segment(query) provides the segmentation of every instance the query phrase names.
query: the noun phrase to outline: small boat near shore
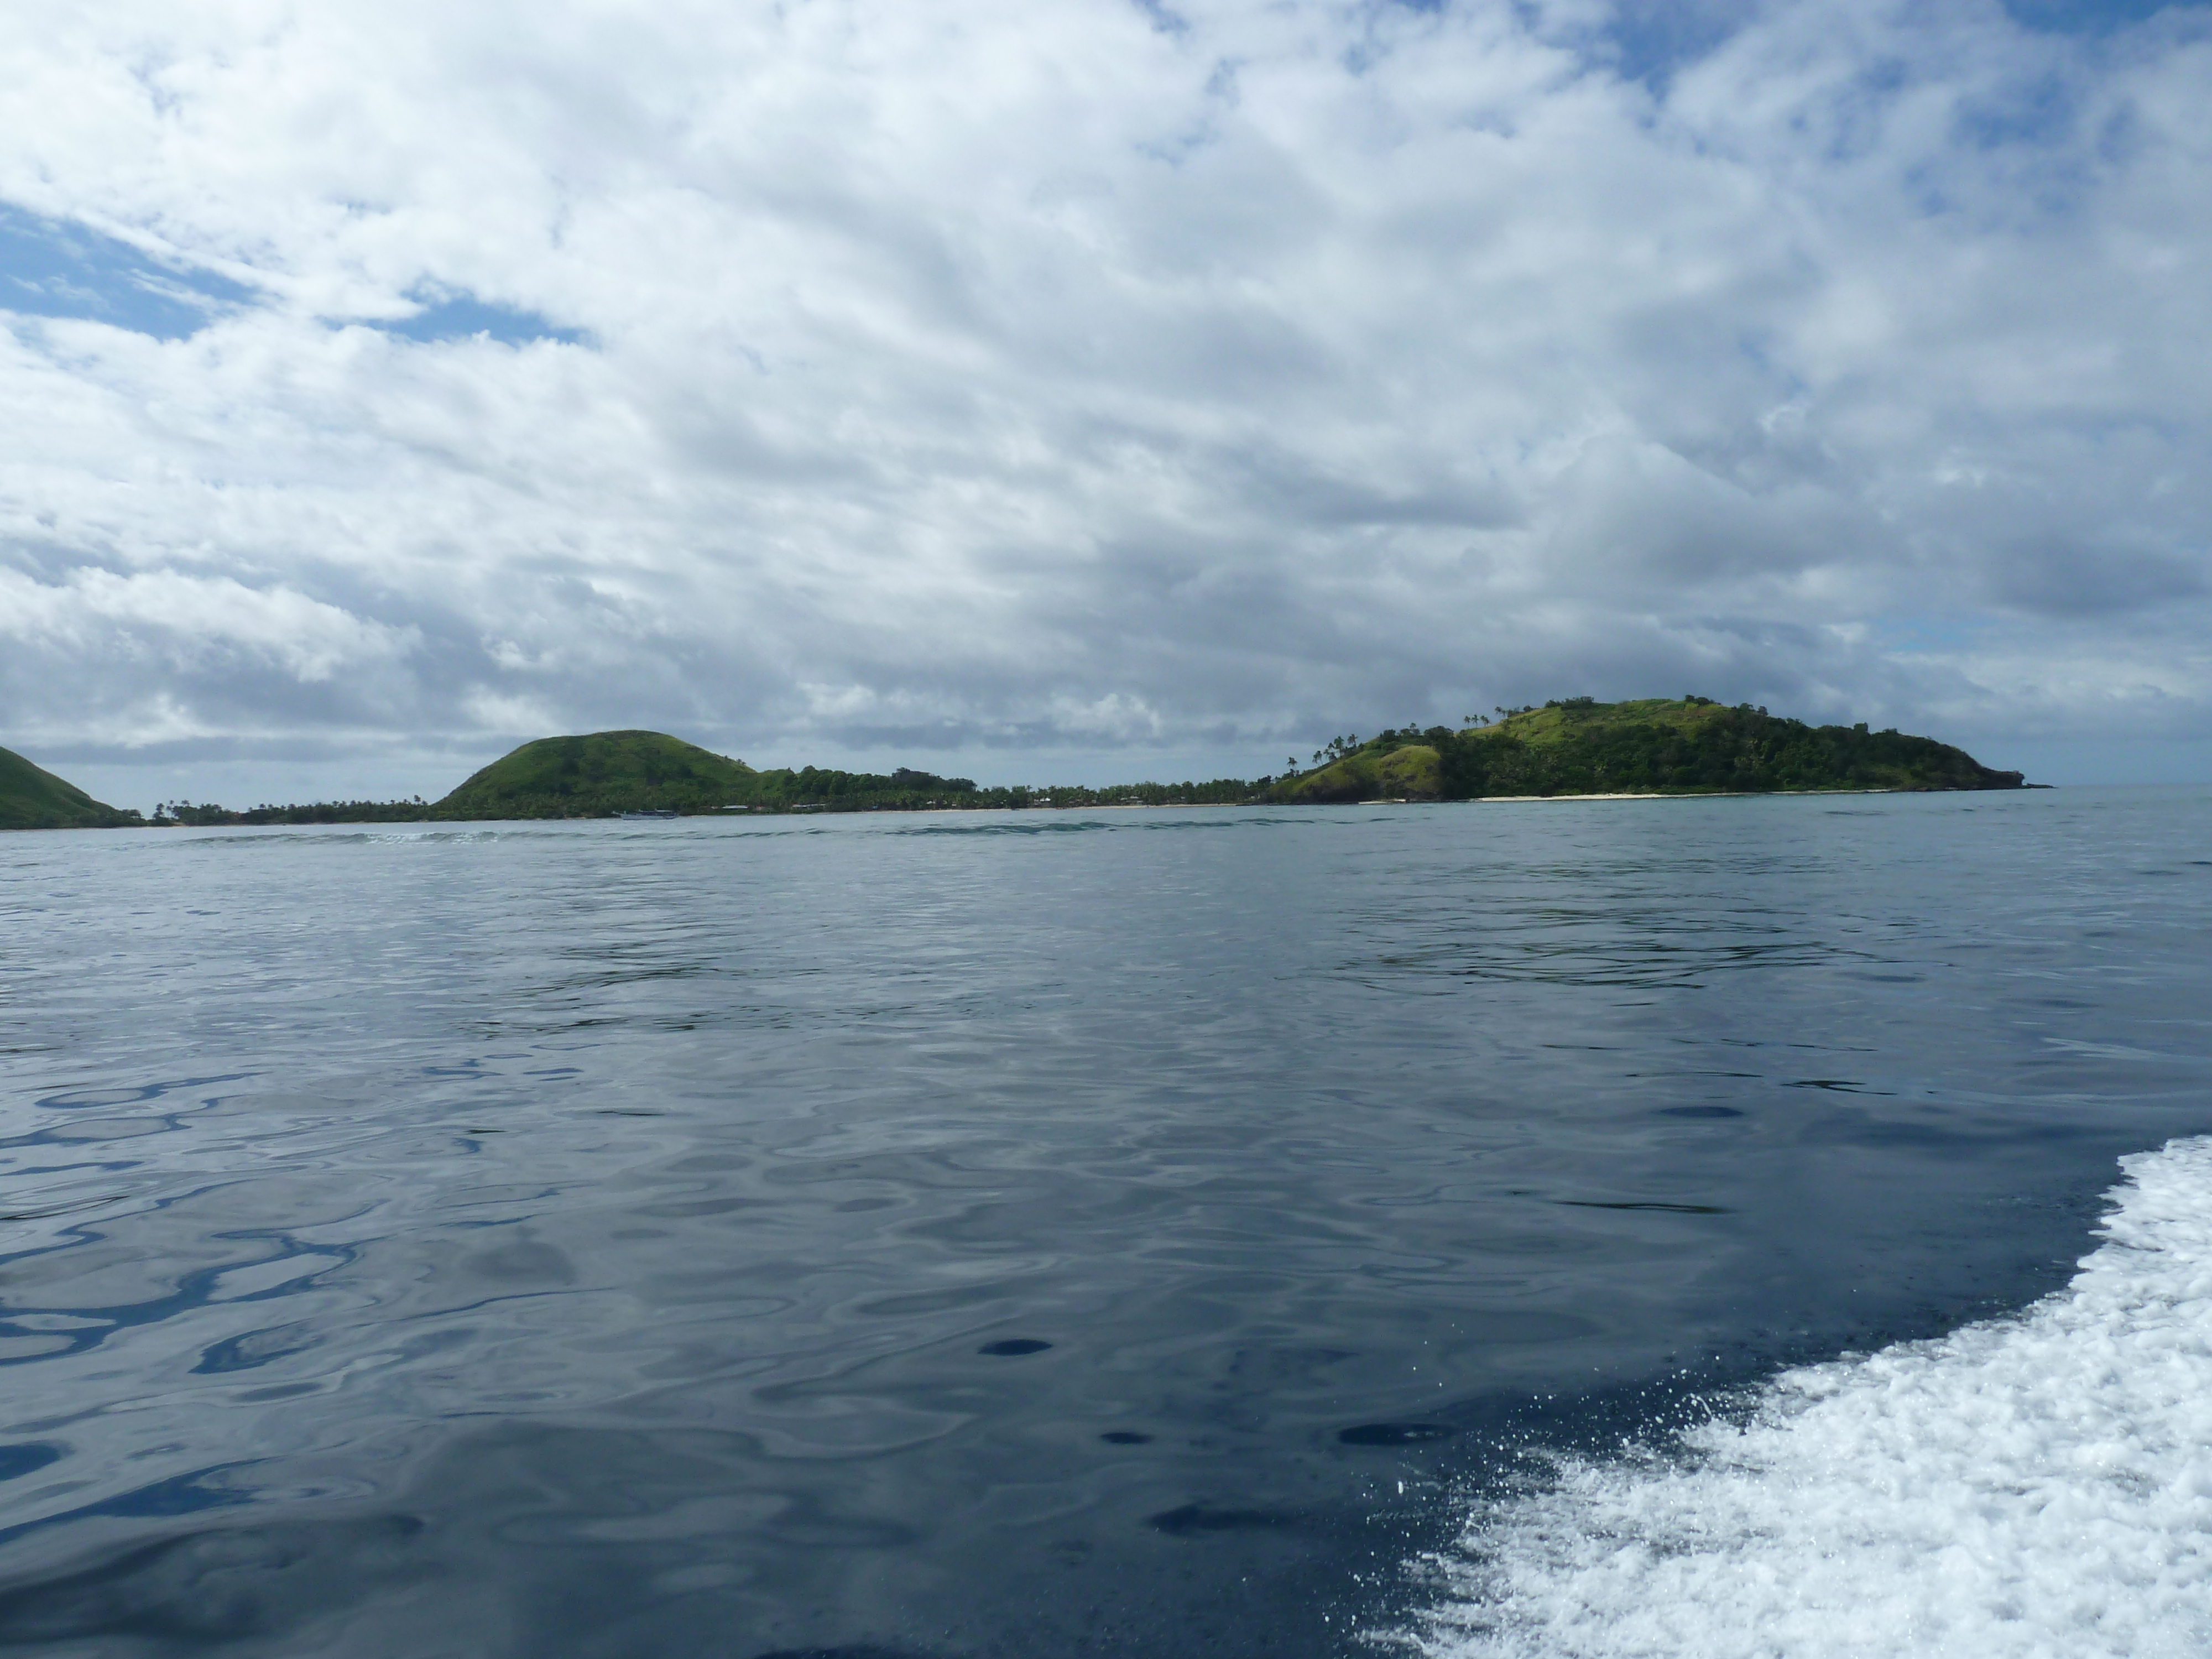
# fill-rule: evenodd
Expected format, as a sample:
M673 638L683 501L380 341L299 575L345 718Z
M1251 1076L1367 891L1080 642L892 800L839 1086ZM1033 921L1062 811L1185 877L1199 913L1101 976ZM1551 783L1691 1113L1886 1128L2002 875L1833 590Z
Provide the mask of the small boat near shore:
M674 819L680 816L675 810L655 809L650 810L622 811L617 815L619 818L628 821Z

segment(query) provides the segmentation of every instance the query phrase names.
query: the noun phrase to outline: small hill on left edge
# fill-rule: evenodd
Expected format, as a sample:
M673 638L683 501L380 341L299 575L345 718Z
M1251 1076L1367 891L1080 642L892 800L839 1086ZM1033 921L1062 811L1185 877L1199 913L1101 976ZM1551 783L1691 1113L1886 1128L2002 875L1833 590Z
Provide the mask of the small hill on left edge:
M0 830L118 827L143 822L137 811L119 811L94 799L82 790L12 751L0 748Z
M627 811L713 811L732 803L749 801L757 791L760 775L748 766L661 732L619 731L533 739L477 772L429 810L438 818L526 818L604 815Z

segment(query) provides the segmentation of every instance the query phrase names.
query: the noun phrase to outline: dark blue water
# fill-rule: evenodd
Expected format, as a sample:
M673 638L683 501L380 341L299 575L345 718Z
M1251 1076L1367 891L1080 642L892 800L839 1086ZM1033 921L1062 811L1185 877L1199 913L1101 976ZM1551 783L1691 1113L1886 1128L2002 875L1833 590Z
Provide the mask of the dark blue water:
M1528 1444L1601 1444L1664 1419L1682 1400L1807 1358L1942 1331L2065 1281L2119 1156L2212 1126L2212 793L2166 791L397 829L19 835L0 841L0 1648L73 1655L1329 1656L1419 1595L1403 1565L1455 1528L1464 1492Z

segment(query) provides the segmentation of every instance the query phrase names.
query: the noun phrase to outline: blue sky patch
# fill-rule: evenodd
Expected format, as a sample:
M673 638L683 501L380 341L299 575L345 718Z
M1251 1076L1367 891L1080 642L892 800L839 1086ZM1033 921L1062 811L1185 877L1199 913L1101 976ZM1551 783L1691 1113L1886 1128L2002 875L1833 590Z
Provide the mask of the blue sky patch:
M0 203L0 308L22 314L98 321L166 340L188 337L221 313L256 298L256 290L215 273L153 258L126 242L79 225Z
M1747 0L1621 0L1601 32L1607 54L1624 79L1645 82L1662 90L1674 71L1705 57L1753 19L1755 9Z
M1760 0L1616 0L1607 21L1595 33L1600 52L1625 79L1643 81L1662 91L1674 72L1706 57L1761 14ZM2173 0L2002 0L2007 12L2017 23L2039 31L2079 34L2102 34L2136 25L2167 9ZM1425 9L1432 0L1400 0Z
M411 319L380 321L370 325L401 337L429 343L486 336L501 343L519 344L549 339L568 343L582 343L585 337L580 331L559 327L537 312L484 301L466 291L418 290L409 295L424 308Z
M2168 0L2003 0L2008 12L2019 22L2039 29L2074 33L2098 33L2136 24L2167 9Z

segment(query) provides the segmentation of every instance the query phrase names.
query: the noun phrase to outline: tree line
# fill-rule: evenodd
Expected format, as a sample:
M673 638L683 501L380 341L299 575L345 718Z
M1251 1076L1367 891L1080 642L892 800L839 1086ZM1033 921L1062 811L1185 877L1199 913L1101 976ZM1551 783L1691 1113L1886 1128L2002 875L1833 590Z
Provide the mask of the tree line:
M1275 801L1324 802L1364 799L1374 787L1361 768L1403 749L1425 746L1436 753L1432 799L1627 793L1743 793L1849 788L1984 788L2020 787L2021 775L1989 769L1952 744L1864 725L1813 726L1747 703L1724 708L1701 696L1683 699L1701 715L1687 724L1626 717L1586 696L1547 702L1561 726L1533 741L1513 725L1537 706L1498 708L1498 724L1469 714L1460 727L1403 726L1364 740L1346 733L1317 749L1310 769L1289 760L1281 775L1103 786L990 785L903 767L884 775L808 767L752 772L738 784L694 778L613 778L551 790L454 804L422 800L319 802L236 810L183 800L161 803L149 823L199 826L480 820L492 818L606 817L627 811L662 810L692 815L736 811L796 813L1237 805Z

